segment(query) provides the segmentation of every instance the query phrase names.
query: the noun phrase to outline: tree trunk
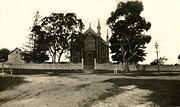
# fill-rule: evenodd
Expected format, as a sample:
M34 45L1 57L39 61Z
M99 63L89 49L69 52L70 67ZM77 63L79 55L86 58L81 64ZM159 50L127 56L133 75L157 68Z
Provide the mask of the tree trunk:
M61 58L61 57L63 53L62 51L60 54L59 52L58 61L59 63Z
M54 61L54 57L52 56L51 55L52 61L53 62Z
M54 64L56 61L56 54L54 54L52 60Z
M126 72L130 71L129 70L129 67L128 62L126 58L126 54L123 44L119 45L121 46L122 56L122 66L123 64L122 68L123 66L123 71Z
M123 71L125 72L129 72L129 66L128 62L123 62L122 66L123 64Z
M52 61L54 64L56 61L56 51L55 51L52 56L53 56Z
M58 58L58 62L60 62L60 55Z
M139 67L138 63L135 63L136 69L137 71L141 71Z

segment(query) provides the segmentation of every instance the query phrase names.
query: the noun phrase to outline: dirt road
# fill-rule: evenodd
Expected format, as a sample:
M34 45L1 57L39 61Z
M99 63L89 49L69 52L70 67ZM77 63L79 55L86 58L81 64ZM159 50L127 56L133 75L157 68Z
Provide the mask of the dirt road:
M52 76L47 74L35 75L24 75L14 76L17 78L23 78L23 82L15 85L14 87L7 88L0 92L0 106L3 107L59 107L85 107L89 106L94 107L107 107L130 106L149 106L154 103L146 99L148 95L149 96L153 91L138 88L136 85L128 85L119 87L114 85L114 84L109 82L105 82L106 80L116 78L131 78L135 79L139 78L148 79L151 77L139 77L119 76L115 76L112 74L105 75L95 74L80 74L70 73L68 74L61 74ZM157 77L164 79L167 77ZM150 78L156 78L155 76Z

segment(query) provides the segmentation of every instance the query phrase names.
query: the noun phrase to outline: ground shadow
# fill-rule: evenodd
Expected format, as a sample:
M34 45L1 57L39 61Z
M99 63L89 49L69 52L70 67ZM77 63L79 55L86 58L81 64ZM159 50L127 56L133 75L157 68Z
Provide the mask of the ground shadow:
M3 91L11 89L15 88L14 87L24 83L28 81L23 80L26 78L22 77L18 77L6 76L4 77L0 77L0 92ZM0 104L4 102L6 102L10 100L13 100L11 99L5 98L1 99L0 97Z
M91 84L82 84L77 86L76 87L76 91L78 91L84 88L85 88Z
M114 79L110 79L103 81L105 82L109 82L114 84L114 87L126 86L131 85L136 85L137 87L137 88L149 90L153 92L153 93L148 96L146 96L146 99L149 101L151 101L158 105L163 106L176 106L180 105L180 81L176 80L168 80L150 79L124 79L116 78Z
M0 92L8 89L13 89L13 87L17 86L25 82L28 82L24 80L26 78L22 77L18 77L10 76L6 76L4 77L0 77Z
M61 75L63 73L81 73L84 71L80 70L60 70L56 69L58 70L53 69L55 70L51 69L13 69L13 74L16 75L35 75L44 74L48 74L50 76L54 76Z
M120 72L116 75L121 76L129 76L133 77L142 76L180 76L180 72L159 72L161 73L155 72ZM109 77L109 73L96 73L94 74L101 75L108 75Z
M81 107L88 107L94 103L98 101L102 101L108 99L106 98L112 97L119 94L124 92L125 90L126 89L122 89L117 86L118 85L112 85L114 86L105 90L107 91L99 93L98 92L95 96L91 96L86 99L84 99L80 102L78 102L78 106ZM85 87L91 84L83 84L85 85L80 86L84 88Z
M55 72L49 72L45 74L48 74L50 76L59 76L57 77L66 76L71 76L72 74L71 73L67 73Z
M138 76L179 76L180 74L180 72L159 72L161 73L155 72L138 72L134 73L121 73L118 75L129 76L135 77Z

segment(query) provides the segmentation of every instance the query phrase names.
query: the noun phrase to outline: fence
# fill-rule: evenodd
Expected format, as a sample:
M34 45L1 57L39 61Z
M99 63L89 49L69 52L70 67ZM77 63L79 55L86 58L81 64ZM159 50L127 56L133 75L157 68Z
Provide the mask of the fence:
M159 71L164 71L169 72L173 71L172 72L180 71L180 65L159 65ZM138 69L140 71L158 71L158 66L156 65L140 65Z
M38 64L31 63L29 64L12 64L12 68L15 69L29 69L44 70L82 70L83 68L83 64L81 63L76 63L78 64L74 63L59 64L46 64L48 63ZM5 69L8 69L10 65L10 64L5 63L3 64ZM0 66L1 69L3 67L1 66ZM2 65L1 63L0 65Z
M58 63L54 64L42 63L44 64L36 64L32 63L26 64L12 64L4 63L3 66L4 67L3 69L24 69L35 70L33 69L38 70L83 70L84 68L83 63L84 65L84 62L82 58L82 63L66 63L62 64ZM130 72L131 71L158 71L158 69L157 65L140 65L136 67L135 65L129 65ZM109 63L99 64L95 62L94 65L94 70L97 71L113 71L114 69L115 64ZM180 71L180 65L159 65L159 71L169 71L167 72L176 71ZM118 64L117 69L119 71L123 71L122 64ZM0 69L2 69L2 64L1 62L0 65Z
M94 67L95 70L98 71L106 70L109 71L113 71L114 69L114 67L116 64L108 63L100 64L96 63ZM131 71L137 71L136 66L134 65L129 65L130 72ZM118 71L123 71L123 69L122 64L117 64L117 68Z
M149 72L158 71L158 66L156 65L139 65L137 66L133 65L129 65L130 72L131 71L145 71ZM96 63L94 67L95 71L113 71L114 69L115 64L110 63L100 64ZM159 65L159 71L168 72L176 72L180 71L180 65ZM122 64L118 64L117 70L119 71L123 71L123 69Z

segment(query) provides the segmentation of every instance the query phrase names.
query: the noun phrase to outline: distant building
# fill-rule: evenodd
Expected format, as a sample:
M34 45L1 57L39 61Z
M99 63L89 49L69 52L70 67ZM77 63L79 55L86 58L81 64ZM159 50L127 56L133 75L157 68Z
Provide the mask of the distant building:
M8 63L19 64L24 64L25 62L22 58L22 54L21 56L22 52L20 49L17 48L13 50L13 52L12 50L8 56L8 62L7 60Z
M81 62L82 57L84 60L85 67L88 66L93 66L94 64L94 59L96 59L96 62L99 63L105 63L109 62L109 39L108 34L107 32L106 41L104 41L101 37L101 28L99 20L98 19L97 33L91 28L91 24L89 27L84 33L84 37L85 36L83 40L84 47L81 50L81 52L73 51L69 52L71 53L71 56L70 61L75 63L80 62Z

